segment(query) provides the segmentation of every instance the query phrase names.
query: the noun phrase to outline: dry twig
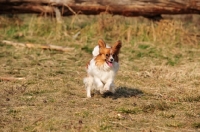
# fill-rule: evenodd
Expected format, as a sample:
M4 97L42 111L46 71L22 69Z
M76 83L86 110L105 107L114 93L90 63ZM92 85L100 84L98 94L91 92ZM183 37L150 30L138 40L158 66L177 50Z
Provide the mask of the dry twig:
M21 78L9 77L0 77L0 80L5 81L12 81L21 80L25 80L25 78Z
M45 45L39 44L25 43L20 43L4 40L2 41L0 41L4 44L15 46L19 46L31 48L36 48L47 49L61 51L65 52L73 50L75 48L71 48L59 46L49 44Z

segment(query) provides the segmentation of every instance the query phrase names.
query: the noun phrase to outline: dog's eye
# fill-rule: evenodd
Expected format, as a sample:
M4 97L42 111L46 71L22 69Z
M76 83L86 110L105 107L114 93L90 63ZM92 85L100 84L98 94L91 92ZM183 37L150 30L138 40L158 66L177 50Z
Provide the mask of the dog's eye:
M110 56L108 55L110 54L106 54L106 57Z
M115 55L117 54L112 54L113 57L117 56Z

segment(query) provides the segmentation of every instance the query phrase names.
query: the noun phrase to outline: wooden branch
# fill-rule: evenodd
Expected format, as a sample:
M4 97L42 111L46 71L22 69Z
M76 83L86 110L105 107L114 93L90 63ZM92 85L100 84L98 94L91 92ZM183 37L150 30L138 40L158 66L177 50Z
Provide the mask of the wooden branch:
M112 14L127 16L153 16L161 14L200 14L200 0L0 0L0 14L5 13L29 13L46 14L55 15L55 12L54 7L58 7L63 16L78 14L95 15L104 12Z
M11 77L0 77L0 80L5 81L12 81L21 80L25 80L25 78L21 78Z
M30 48L36 48L47 49L61 51L65 52L73 50L75 48L61 47L63 46L49 45L51 44L46 45L36 44L29 43L23 44L25 43L20 43L4 40L2 41L0 41L4 44L15 46L20 46Z

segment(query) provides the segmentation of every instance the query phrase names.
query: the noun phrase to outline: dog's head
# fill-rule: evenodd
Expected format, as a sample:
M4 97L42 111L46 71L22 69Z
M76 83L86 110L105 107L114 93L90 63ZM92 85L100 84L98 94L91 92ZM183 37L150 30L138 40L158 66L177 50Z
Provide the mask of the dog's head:
M95 62L96 60L96 65L100 66L105 64L106 62L108 66L111 67L112 67L114 62L118 62L119 60L118 56L120 49L122 45L121 41L117 41L112 47L108 48L107 49L106 44L101 38L98 42L99 48L99 55L96 57Z

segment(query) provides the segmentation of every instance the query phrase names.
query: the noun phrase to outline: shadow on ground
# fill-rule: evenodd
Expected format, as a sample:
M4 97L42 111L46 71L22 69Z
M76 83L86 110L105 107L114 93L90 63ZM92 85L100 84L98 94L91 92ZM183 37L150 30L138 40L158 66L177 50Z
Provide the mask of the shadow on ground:
M115 99L120 98L127 98L135 96L135 97L143 94L144 93L140 90L135 88L122 87L118 87L120 88L117 88L115 93L113 94L110 92L106 93L102 95L104 98L108 98L106 97Z

